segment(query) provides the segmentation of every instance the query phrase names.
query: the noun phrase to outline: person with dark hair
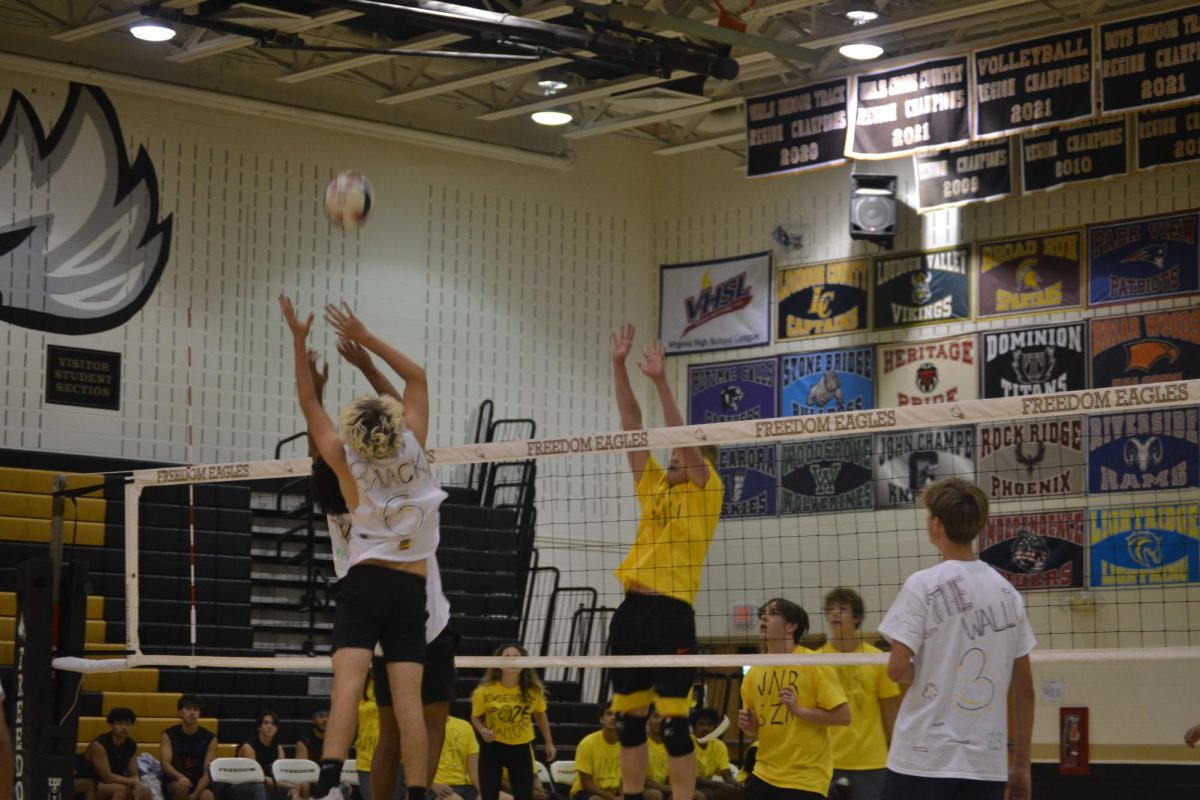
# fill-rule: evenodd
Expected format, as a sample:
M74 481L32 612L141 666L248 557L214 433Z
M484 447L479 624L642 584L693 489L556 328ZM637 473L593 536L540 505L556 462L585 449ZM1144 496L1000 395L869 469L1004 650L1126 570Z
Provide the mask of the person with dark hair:
M240 785L231 787L231 791L224 794L222 799L237 800L282 800L290 795L299 796L299 789L288 791L277 786L273 776L272 764L277 760L285 757L283 747L278 741L279 717L274 711L261 711L256 719L256 735L239 746L237 750L237 757L252 759L258 762L262 769L265 777L264 783L260 785Z
M490 667L471 696L471 722L482 741L479 758L480 800L499 800L501 773L507 768L515 800L532 800L534 767L531 743L534 737L533 726L535 722L541 733L548 761L553 761L556 755L546 712L547 707L544 687L535 670L528 668L510 668ZM501 646L493 655L507 657L528 656L524 648L514 643Z
M208 767L217 755L217 739L214 733L198 725L204 704L198 696L184 693L177 702L177 708L181 723L164 730L160 738L160 759L163 772L162 784L167 800L214 800Z
M827 796L832 774L832 746L829 727L850 725L851 715L847 698L833 670L828 666L795 664L788 666L752 667L743 678L741 688L743 707L739 712L739 727L750 737L758 736L759 744L754 769L744 785L745 800L813 800ZM799 643L808 628L808 615L800 605L782 598L773 598L759 609L759 637L770 654L810 653Z
M479 779L478 764L480 747L472 725L459 717L448 717L446 724L444 742L430 792L440 800L475 800L478 796Z
M113 707L105 717L110 727L110 732L98 736L90 743L84 755L91 766L97 781L97 795L100 800L148 800L151 796L149 789L141 782L136 762L137 744L130 734L136 721L136 714L131 708Z
M697 792L709 800L737 800L741 793L732 771L727 746L719 737L705 743L704 738L713 733L721 723L722 714L712 707L698 707L691 713L690 720L694 734L697 758Z
M320 763L326 727L328 720L328 709L322 708L313 713L309 730L297 737L295 753L297 759L305 759Z
M617 726L617 716L610 706L602 711L599 718L601 729L585 736L578 744L575 755L576 778L570 790L568 800L618 800L622 787L622 765Z

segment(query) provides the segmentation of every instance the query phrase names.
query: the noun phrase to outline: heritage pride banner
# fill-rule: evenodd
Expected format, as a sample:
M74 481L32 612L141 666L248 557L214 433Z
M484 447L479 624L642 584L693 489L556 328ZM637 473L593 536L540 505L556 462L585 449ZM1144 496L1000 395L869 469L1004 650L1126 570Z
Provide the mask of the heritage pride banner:
M1022 189L1026 193L1051 189L1067 184L1126 175L1128 171L1126 140L1127 119L1123 117L1112 120L1053 128L1048 131L1021 135L1022 165Z
M935 250L877 257L874 261L874 328L879 329L941 322L970 318L969 246L962 246Z
M747 152L747 178L801 171L845 163L845 147L848 124L847 95L849 78L803 86L749 99L746 104Z
M1192 5L1168 11L1106 23L1100 26L1101 80L1102 110L1106 114L1168 104L1200 97L1200 5Z
M770 344L771 278L771 253L761 253L729 259L661 266L660 271L660 300L659 337L665 344L668 355L691 352L762 346Z
M970 140L970 119L968 57L964 55L930 60L887 70L855 76L850 99L850 132L847 137L846 155L866 159L885 159L965 144Z
M1147 170L1162 166L1180 164L1200 159L1200 104L1194 104L1165 110L1139 111L1136 116L1137 169Z
M1197 241L1200 213L1192 211L1183 213L1088 226L1088 302L1090 306L1138 301L1147 299L1195 293L1200 289L1200 246Z
M1028 236L982 241L975 246L977 283L977 318L984 318L1082 307L1083 232L1080 228L1063 231Z
M914 156L914 169L918 182L918 211L922 213L967 203L998 199L1012 193L1010 142L1004 139Z
M868 302L869 262L866 258L782 268L778 272L777 339L781 341L862 330L868 327Z
M978 398L978 365L975 334L934 341L903 342L878 346L876 358L877 382L877 407L884 408L942 403L955 403Z

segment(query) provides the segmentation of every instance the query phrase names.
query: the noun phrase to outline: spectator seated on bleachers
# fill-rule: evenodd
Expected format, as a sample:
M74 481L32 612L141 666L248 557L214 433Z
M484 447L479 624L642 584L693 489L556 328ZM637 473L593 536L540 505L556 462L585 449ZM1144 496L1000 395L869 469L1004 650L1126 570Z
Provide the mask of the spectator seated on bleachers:
M575 755L576 779L571 788L569 800L622 800L622 777L616 713L610 708L605 708L599 718L601 729L585 736L577 747Z
M167 800L215 800L208 768L217 755L217 739L214 733L198 726L203 704L196 695L185 694L178 700L177 707L181 723L164 730L160 739L160 759L164 773L163 788Z
M85 753L85 758L95 777L97 800L148 800L151 796L147 787L140 780L136 758L138 747L131 734L136 718L135 712L129 708L115 707L108 712L106 719L111 728L109 732L98 736L90 743Z
M703 738L715 732L723 717L715 708L702 707L694 710L690 716L693 730L695 750L697 759L697 800L739 800L741 791L731 768L727 746L721 739L715 737L712 741L704 742Z
M478 793L478 762L480 747L473 728L470 723L460 718L451 716L446 719L445 736L435 775L430 790L441 800L476 800Z
M256 718L256 734L238 746L237 757L255 760L261 768L264 776L262 783L231 786L228 791L220 791L221 800L287 800L289 791L278 788L273 777L272 765L278 760L284 757L283 747L278 742L279 717L272 711L262 711Z

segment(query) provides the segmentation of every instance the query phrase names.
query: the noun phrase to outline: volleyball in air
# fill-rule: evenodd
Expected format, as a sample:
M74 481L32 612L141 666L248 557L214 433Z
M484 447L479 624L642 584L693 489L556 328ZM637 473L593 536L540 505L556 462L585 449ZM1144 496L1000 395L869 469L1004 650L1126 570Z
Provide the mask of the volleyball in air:
M364 224L372 207L372 192L370 184L362 174L356 171L342 171L332 179L325 190L324 203L326 213L329 219L335 226L347 230L353 230Z

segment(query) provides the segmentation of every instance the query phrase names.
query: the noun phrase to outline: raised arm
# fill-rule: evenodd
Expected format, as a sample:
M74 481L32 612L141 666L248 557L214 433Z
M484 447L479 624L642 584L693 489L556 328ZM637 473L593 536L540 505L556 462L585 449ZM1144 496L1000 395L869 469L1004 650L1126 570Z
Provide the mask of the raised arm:
M621 423L623 430L641 430L643 426L641 410L632 389L626 365L626 359L632 348L635 331L633 324L624 323L618 331L610 334L611 344L611 357L613 362L615 393ZM635 483L639 483L649 457L647 451L629 451L627 455Z
M329 366L327 360L322 369L318 369L319 356L316 350L311 348L306 350L306 357L310 377L313 383L314 389L318 402L323 405L324 388L327 383L329 374ZM307 438L310 458L316 459L319 452L310 433Z
M340 355L349 363L354 366L366 377L376 394L390 396L403 402L403 396L381 371L376 367L369 352L362 345L343 338L338 339L337 349Z
M651 345L642 347L643 361L639 363L639 368L653 382L659 397L667 427L683 427L684 421L665 375L665 345L660 340ZM704 487L708 481L708 468L698 447L680 447L678 450L689 481L700 487Z

